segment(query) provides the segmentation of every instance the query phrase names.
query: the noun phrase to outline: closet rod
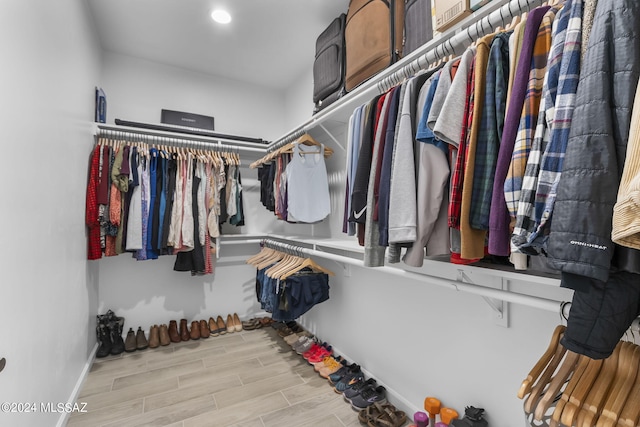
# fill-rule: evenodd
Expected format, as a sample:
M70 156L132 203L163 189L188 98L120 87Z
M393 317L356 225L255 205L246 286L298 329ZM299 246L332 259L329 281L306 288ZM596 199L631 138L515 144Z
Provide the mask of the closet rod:
M455 280L449 280L425 274L416 273L387 266L373 268L372 271L385 273L402 277L443 287L453 290L475 294L481 296L532 307L551 312L559 313L564 303L563 301L559 301L491 288L480 285L466 283ZM357 259L293 245L267 239L263 241L264 246L274 249L291 250L307 255L365 268L362 261Z
M143 141L152 144L160 144L180 147L232 152L245 152L258 153L262 155L266 154L266 148L258 147L254 144L216 138L211 138L199 136L182 135L178 136L169 132L127 127L98 124L95 134L98 137L102 137L119 139L128 138L133 141Z
M385 91L381 84L382 81L401 81L400 76L405 77L411 71L412 75L417 69L424 69L439 59L464 49L479 37L489 33L498 25L505 26L508 20L528 9L529 10L542 4L542 0L494 0L474 13L457 26L442 33L437 39L433 39L399 61L382 71L377 75L363 83L339 100L313 116L305 122L283 136L273 141L268 145L269 149L275 146L279 147L298 138L294 135L307 132L321 122L330 117L335 111L357 99L371 98L375 95L368 92L381 93Z

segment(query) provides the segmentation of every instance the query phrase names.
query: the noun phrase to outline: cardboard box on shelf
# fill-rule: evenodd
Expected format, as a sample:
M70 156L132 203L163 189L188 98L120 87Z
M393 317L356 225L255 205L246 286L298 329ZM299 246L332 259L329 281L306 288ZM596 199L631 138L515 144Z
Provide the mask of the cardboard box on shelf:
M441 32L451 27L467 16L471 15L470 0L434 0L434 6L436 23L435 30Z

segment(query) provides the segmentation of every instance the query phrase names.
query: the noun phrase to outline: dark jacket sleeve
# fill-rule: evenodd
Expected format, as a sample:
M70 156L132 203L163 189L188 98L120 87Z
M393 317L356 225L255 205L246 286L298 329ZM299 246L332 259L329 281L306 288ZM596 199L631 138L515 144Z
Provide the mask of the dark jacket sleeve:
M625 271L640 272L640 252L632 249L615 247L611 239L613 207L615 203L625 158L634 96L640 69L640 3L635 0L599 0L592 30L582 66L577 94L576 106L562 173L559 183L549 239L548 252L553 266L564 272L606 281L612 266Z
M379 96L377 96L369 103L364 125L357 166L355 176L352 197L352 206L349 221L362 224L366 223L366 215L367 197L369 178L371 167L373 143L373 129L376 111L376 107Z

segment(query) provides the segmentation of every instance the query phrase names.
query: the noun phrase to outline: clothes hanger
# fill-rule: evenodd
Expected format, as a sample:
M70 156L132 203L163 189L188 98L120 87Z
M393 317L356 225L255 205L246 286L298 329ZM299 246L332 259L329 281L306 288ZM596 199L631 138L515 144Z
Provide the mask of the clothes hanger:
M297 265L303 261L303 259L288 253L285 253L283 258L275 265L268 269L265 273L268 276L275 279L279 279L281 274L282 274L290 268L292 268Z
M557 402L549 424L550 427L560 427L561 415L569 400L569 399L587 368L591 359L586 356L581 355L575 368L560 398Z
M558 420L565 425L572 425L576 419L579 410L582 406L586 397L594 383L602 367L604 360L602 359L597 360L589 359L588 364L584 372L580 377L574 389L570 392L569 399L559 416ZM555 419L556 415L554 411L552 418Z
M567 380L576 369L580 356L579 354L569 350L567 350L565 357L557 372L550 381L549 385L533 411L535 420L541 421L554 400L560 393L561 388L567 381Z
M281 280L284 280L290 276L306 267L308 267L314 271L324 273L332 276L336 275L333 272L322 267L316 263L310 258L305 258L303 262L299 265L286 272L282 275L280 277Z
M554 331L548 347L537 363L536 363L523 382L518 392L517 397L522 399L529 393L530 393L534 383L539 377L554 355L558 347L561 336L567 328L563 325L557 325Z
M271 255L274 251L274 250L268 247L264 246L259 253L256 254L252 256L245 261L248 264L252 265L256 265L259 260L267 256Z
M619 427L635 427L638 423L640 419L640 369L637 374L632 388L628 395L627 400L622 410L616 426ZM640 347L636 346L635 351L639 351Z
M540 376L538 380L533 386L529 395L525 403L524 408L526 413L533 413L537 404L537 403L542 396L543 391L551 381L553 374L563 359L566 352L566 348L560 344L558 344L553 355L548 364Z
M640 362L640 353L637 346L629 342L625 341L622 349L615 380L611 388L612 391L608 397L603 408L602 413L598 420L596 427L614 427L622 411L632 389L638 372L638 366Z
M612 354L605 360L601 370L585 400L578 414L576 426L591 427L595 426L595 422L601 411L616 373L622 342L619 342Z

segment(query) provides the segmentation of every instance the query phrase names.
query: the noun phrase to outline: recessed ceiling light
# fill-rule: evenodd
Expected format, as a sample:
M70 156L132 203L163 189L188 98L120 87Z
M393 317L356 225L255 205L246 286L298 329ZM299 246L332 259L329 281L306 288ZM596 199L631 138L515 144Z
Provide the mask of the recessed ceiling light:
M211 17L215 22L223 24L227 24L231 22L231 16L227 11L220 9L216 9L211 13Z

